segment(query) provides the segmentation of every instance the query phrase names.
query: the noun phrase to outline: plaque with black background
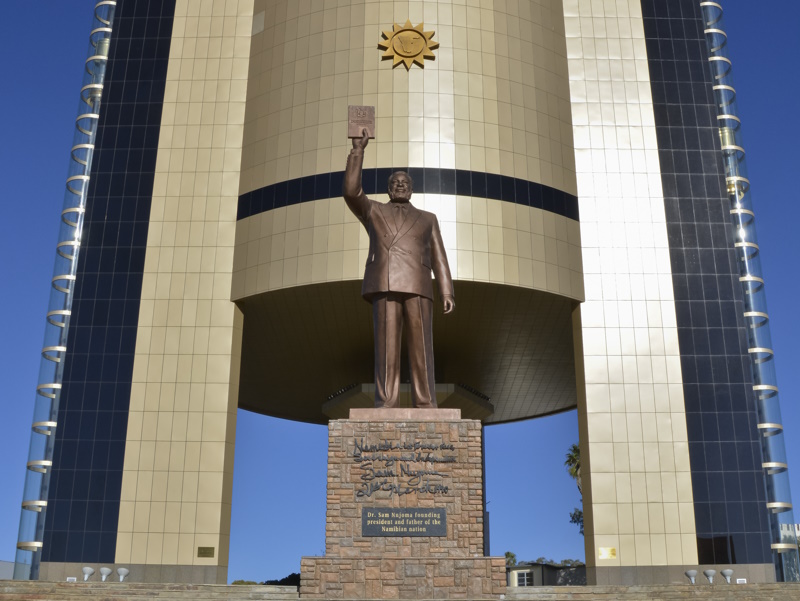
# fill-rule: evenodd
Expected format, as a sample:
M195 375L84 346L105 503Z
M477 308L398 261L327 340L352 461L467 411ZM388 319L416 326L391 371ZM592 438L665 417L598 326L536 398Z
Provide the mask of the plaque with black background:
M411 537L415 536L438 537L443 537L447 536L446 517L446 510L442 508L388 508L362 507L362 536L369 537Z

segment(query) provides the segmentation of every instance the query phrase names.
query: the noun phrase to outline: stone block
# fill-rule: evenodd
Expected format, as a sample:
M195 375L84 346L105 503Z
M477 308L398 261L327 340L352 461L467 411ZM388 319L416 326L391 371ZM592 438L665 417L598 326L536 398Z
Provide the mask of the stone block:
M404 567L404 575L407 577L426 577L426 568L424 565L407 563Z
M477 420L462 420L439 411L429 414L415 410L389 410L384 422L377 421L374 409L351 413L351 420L334 420L329 425L328 483L326 521L326 557L303 558L301 565L301 597L390 599L475 598L497 597L505 592L505 564L503 558L474 557L483 550L483 517L482 426ZM417 535L418 522L404 522L428 518L409 515L388 516L388 509L399 511L412 508L444 510L447 526L445 536ZM362 521L364 508L385 513L369 519L389 519L389 527L409 528L393 536L362 536Z
M452 560L442 560L437 563L435 570L435 576L445 577L443 576L452 577L454 574L455 566L455 562Z
M344 597L348 599L357 599L365 597L365 588L363 583L361 584L350 582L344 584L342 590Z

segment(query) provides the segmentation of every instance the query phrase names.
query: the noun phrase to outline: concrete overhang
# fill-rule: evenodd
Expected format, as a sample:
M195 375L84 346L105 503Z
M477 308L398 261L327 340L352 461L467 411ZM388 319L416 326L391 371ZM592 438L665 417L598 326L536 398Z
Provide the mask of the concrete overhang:
M486 425L552 414L574 408L577 403L573 348L572 313L578 302L552 293L506 285L457 280L455 284L457 310L445 317L437 307L434 318L434 342L438 405L461 408L464 416L482 420ZM239 402L240 408L282 418L322 424L333 418L345 417L348 408L372 406L373 375L372 328L371 306L360 297L360 280L353 280L292 287L253 295L236 301L244 314L244 324ZM401 404L411 405L408 393L401 395ZM408 382L407 367L404 361L402 381Z

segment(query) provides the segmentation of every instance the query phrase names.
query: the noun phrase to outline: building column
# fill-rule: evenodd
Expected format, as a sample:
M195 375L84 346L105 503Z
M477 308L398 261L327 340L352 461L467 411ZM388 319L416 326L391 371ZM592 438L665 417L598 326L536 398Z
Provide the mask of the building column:
M575 313L576 359L587 566L589 582L614 583L633 576L637 582L649 582L639 568L664 567L657 581L668 578L667 567L697 564L697 549L680 358L661 177L640 0L594 3L565 0L564 5L586 300Z
M226 583L227 576L235 432L243 316L230 299L244 117L254 0L177 1L172 37L148 237L134 367L115 562L144 572L136 580Z

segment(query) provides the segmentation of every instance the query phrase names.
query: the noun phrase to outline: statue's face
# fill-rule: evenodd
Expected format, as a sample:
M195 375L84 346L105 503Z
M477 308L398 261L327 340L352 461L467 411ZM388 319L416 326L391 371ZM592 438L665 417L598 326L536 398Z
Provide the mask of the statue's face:
M389 196L392 201L409 201L413 192L412 182L409 176L401 171L393 175L389 182L388 190Z

